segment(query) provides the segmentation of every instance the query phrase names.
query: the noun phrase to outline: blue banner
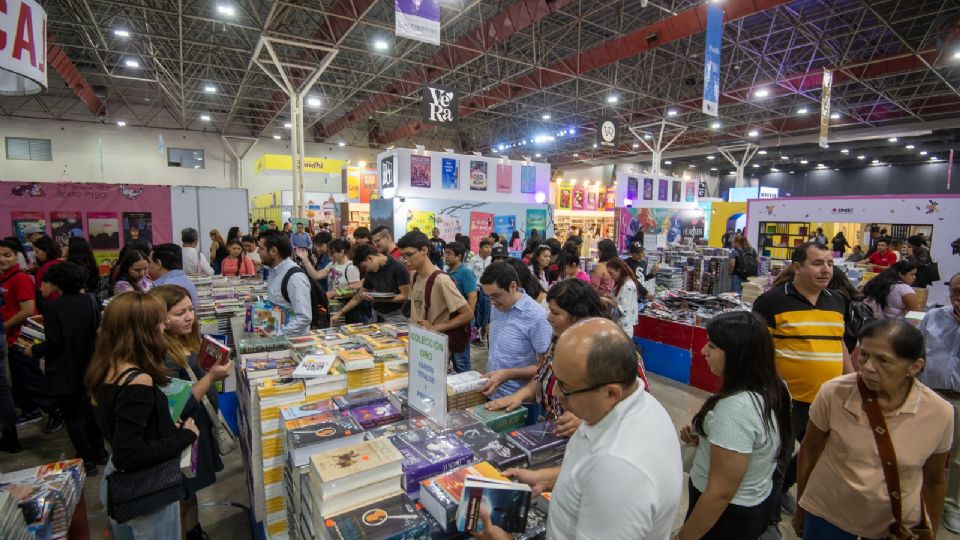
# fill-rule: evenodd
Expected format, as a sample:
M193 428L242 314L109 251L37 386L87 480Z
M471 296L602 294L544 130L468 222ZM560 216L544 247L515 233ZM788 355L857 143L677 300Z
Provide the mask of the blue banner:
M723 19L723 10L719 4L712 2L707 3L707 23L704 70L704 85L702 111L706 114L716 117L718 113L720 88L720 55L722 43Z
M437 45L440 45L440 0L395 0L395 35L399 37L405 37Z

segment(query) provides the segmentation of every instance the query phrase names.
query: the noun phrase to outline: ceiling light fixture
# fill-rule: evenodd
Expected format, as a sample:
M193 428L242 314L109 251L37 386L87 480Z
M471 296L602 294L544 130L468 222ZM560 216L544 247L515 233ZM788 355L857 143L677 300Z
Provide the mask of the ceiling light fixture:
M675 110L675 109L671 109L667 111L667 116L671 117L676 116L678 115L678 111Z
M202 121L209 122L211 119L210 115L204 114L200 116L200 118Z
M345 147L346 145L347 144L343 141L339 141L338 144L339 147Z
M919 154L922 156L925 156L929 153L926 151L921 151Z
M757 137L759 134L760 133L756 130L752 130L748 132L748 136L752 138L755 137Z
M850 151L847 149L842 149L841 152L843 154L849 154Z
M576 158L580 156L579 155L578 153L572 153L572 157Z
M552 117L550 113L543 113L541 116L542 120L544 120L546 121L551 119Z
M714 155L708 155L707 158L709 160L714 160L716 159Z
M912 150L915 149L915 145L909 144L911 145L906 145L906 147L904 147L908 150Z
M236 14L235 9L232 5L223 4L219 4L216 9L218 14L223 15L228 17L232 17Z
M695 168L698 167L694 164L690 164L689 163L688 168Z
M809 161L804 159L800 161L800 164L805 165L809 163Z
M632 146L634 149L639 148L639 143L633 143Z
M119 127L123 127L127 125L126 122L121 120L122 121L117 121L116 124Z
M960 50L957 50L953 55L953 59L955 59L960 60Z
M710 171L715 171L719 170L715 167L711 168L710 167Z
M307 105L310 107L316 108L321 106L321 102L320 98L312 97L307 99Z
M668 165L672 165L673 162L670 160L666 160L668 161L664 161L664 164Z
M126 67L131 68L139 68L140 64L137 60L133 59L126 59L125 62Z
M783 155L781 155L780 158L782 160L788 160L790 159L789 156Z
M894 143L898 141L898 138L896 137L890 137L889 139L888 137L888 142Z
M216 93L217 91L216 87L211 85L205 85L203 89L205 93Z
M128 30L122 29L115 29L114 32L115 36L123 38L127 38L131 36Z
M766 155L769 153L765 150L761 150L757 152L759 153L757 154L762 155Z
M756 91L755 90L754 96L758 98L765 98L769 96L770 94L769 90L765 88L763 88Z
M541 158L543 154L537 153L535 155L536 158Z
M758 168L761 166L758 164L753 164L752 167L754 168Z
M809 111L808 110L806 107L802 107L797 110L797 114L802 115L808 114Z
M609 95L606 99L607 103L611 104L615 104L619 101L619 97L616 95Z
M929 159L931 160L929 161L936 161L939 159L935 156L931 156Z
M381 51L385 51L389 48L389 44L385 40L381 39L379 39L374 42L374 46L375 50Z
M881 162L877 159L875 159L870 163L874 164L878 164Z
M830 117L831 119L836 120L840 119L841 115L838 113L832 113Z
M281 138L281 136L277 134L275 134L274 136L273 134L273 139L278 140L282 139Z
M772 167L769 172L776 173L780 172L780 170L774 167Z
M715 130L720 128L721 126L722 125L718 122L713 122L712 124L711 122L710 128Z
M864 155L858 155L857 158L859 160L865 160L866 158L866 156Z
M284 128L288 129L292 128L292 124L289 122L285 122L284 124Z

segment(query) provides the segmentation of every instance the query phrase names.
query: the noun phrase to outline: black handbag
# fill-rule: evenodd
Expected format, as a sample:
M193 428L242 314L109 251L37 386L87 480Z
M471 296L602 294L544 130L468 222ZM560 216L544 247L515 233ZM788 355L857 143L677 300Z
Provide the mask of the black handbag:
M107 478L107 513L116 523L123 523L140 516L148 514L183 499L185 495L179 455L176 457L143 470L132 472L113 471ZM117 399L132 379L140 373L135 367L122 373L121 377L127 375L120 387Z

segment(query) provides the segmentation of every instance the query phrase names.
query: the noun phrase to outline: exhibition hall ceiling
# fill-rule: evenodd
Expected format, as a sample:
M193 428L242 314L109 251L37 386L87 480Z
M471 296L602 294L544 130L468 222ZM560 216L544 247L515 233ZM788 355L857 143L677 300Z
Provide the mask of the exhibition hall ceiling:
M765 146L818 133L822 68L836 69L832 100L831 137L863 129L891 128L952 140L960 121L960 4L952 0L721 0L724 11L719 118L701 113L704 65L704 0L517 0L511 1L441 0L441 46L394 36L394 1L368 0L46 0L51 51L62 50L93 90L82 100L52 68L48 92L27 98L0 98L0 115L204 131L234 135L288 139L290 114L286 96L252 60L270 58L258 44L264 36L275 42L277 57L294 80L322 61L326 53L296 44L319 45L339 50L306 99L304 120L308 140L383 148L393 145L489 152L502 147L512 157L539 155L557 166L571 162L650 159L626 128L665 120L688 127L671 150L699 156L689 162L704 166L712 147L746 141L760 142ZM456 130L421 125L421 84L428 81L460 91L461 119ZM623 127L618 147L594 149L596 119L613 116Z

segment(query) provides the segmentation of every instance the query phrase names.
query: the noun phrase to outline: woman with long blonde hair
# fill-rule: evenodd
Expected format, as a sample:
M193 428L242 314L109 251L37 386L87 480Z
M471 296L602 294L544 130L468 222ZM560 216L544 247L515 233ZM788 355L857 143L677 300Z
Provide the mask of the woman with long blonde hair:
M168 349L163 335L166 309L162 300L144 293L136 291L117 296L104 311L94 354L85 376L85 382L94 405L94 412L105 439L109 441L113 453L101 479L100 499L107 508L107 479L115 469L127 473L146 470L176 458L197 439L198 431L193 420L175 423L170 417L167 399L159 387L170 383L170 377L162 364ZM174 502L119 524L110 516L114 537L141 540L180 540L180 531L168 526L179 521L180 502Z
M222 235L218 229L211 229L209 233L209 237L211 241L209 256L210 261L215 273L220 273L222 261L228 256L227 244Z
M162 285L151 290L150 295L159 299L165 304L167 312L163 337L167 346L165 366L174 376L180 379L193 381L192 394L182 412L181 419L194 421L199 431L196 476L185 480L186 496L181 505L181 525L187 540L204 539L204 533L199 523L197 491L216 483L216 473L224 469L213 430L215 418L211 418L203 401L207 400L215 414L218 407L218 395L216 383L226 378L232 369L233 362L214 365L207 373L197 363L201 342L198 320L188 290L176 285Z

